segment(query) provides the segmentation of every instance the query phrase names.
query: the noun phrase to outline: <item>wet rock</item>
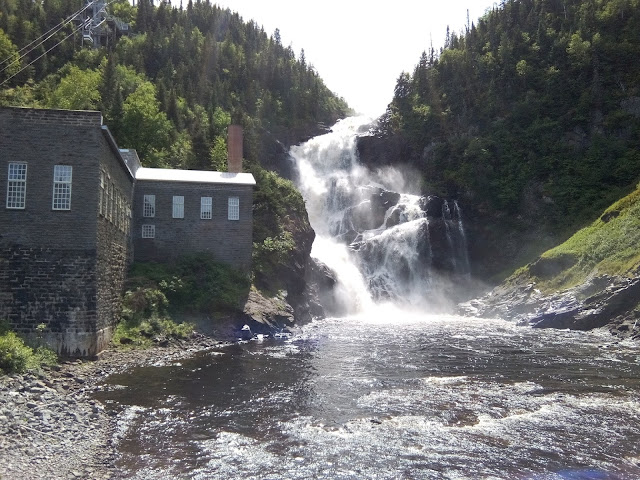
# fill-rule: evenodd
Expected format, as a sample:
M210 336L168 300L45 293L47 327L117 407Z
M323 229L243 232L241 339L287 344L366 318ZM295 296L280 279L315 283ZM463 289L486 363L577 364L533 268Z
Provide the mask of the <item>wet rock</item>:
M631 279L627 278L606 276L594 277L583 284L565 291L545 296L531 284L523 285L516 282L499 286L482 298L460 305L459 313L484 317L499 317L513 320L520 324L530 325L536 328L552 328L582 330L589 330L605 327L613 334L632 337L636 334L634 330L636 310L640 296L640 275Z
M420 207L425 213L427 217L439 218L442 217L444 201L441 197L429 195L431 196L423 197L420 200Z

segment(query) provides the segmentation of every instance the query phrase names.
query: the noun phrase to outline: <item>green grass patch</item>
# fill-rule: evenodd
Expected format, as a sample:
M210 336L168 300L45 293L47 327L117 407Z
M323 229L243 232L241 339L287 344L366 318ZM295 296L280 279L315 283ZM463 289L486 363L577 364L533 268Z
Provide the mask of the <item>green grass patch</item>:
M156 339L163 338L184 339L189 337L194 329L194 325L190 323L178 323L167 317L154 317L138 322L127 320L121 321L116 328L112 341L115 345L127 347L147 348L156 344Z
M589 276L606 274L623 276L633 274L640 266L640 187L611 206L593 223L577 232L565 242L543 254L540 261L550 263L556 262L560 263L565 262L567 266L547 277L538 276L538 283L541 289L548 291L558 291L578 285L586 281ZM535 265L529 265L529 273L534 269Z
M169 303L165 295L158 289L139 287L131 291L127 291L123 299L122 319L116 328L112 341L116 345L123 345L143 348L152 346L159 339L173 338L178 339L186 338L194 331L194 325L190 323L183 323L175 322L168 314Z

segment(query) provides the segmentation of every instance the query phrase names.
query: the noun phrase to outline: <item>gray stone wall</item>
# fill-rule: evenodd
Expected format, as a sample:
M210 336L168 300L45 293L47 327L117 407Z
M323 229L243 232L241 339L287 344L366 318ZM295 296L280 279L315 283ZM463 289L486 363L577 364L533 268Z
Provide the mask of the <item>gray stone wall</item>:
M36 338L35 329L40 324L45 324L44 340L63 355L92 356L100 352L109 340L120 309L120 297L126 271L129 246L127 230L99 216L100 186L100 169L108 172L121 193L123 208L131 204L133 183L116 152L115 145L101 125L102 118L99 112L84 112L6 108L0 108L0 189L2 196L0 209L0 319L7 319L12 327L21 333ZM8 166L9 162L27 162L26 203L24 209L6 209ZM56 164L71 165L73 169L70 211L52 210L53 169Z
M106 142L102 141L100 151L100 169L103 174L105 194L110 187L113 192L111 196L104 195L101 202L101 188L98 184L98 203L97 214L94 219L97 223L97 259L96 270L97 292L97 330L104 332L104 336L109 338L120 317L121 309L121 299L128 266L132 258L131 233L131 217L134 182ZM110 216L106 204L109 200L112 204Z
M67 250L59 248L12 246L3 245L0 249L0 318L7 320L16 332L31 339L34 343L37 341L36 328L40 323L45 325L44 335L41 340L63 355L80 356L92 356L98 352L96 322L95 250Z
M218 184L187 182L174 182L142 181L138 180L135 189L132 237L134 244L134 261L167 261L189 253L209 253L216 260L246 271L250 269L251 263L253 219L252 215L253 187L246 185ZM148 194L156 197L155 218L143 218L143 197ZM228 220L228 199L231 196L239 197L239 220ZM201 197L212 197L212 219L204 220L200 218L201 206ZM172 218L173 210L173 196L184 196L184 218ZM155 226L155 239L142 238L142 226L146 224Z
M50 247L68 249L96 249L96 215L98 178L96 174L97 162L96 149L103 136L100 125L89 121L97 120L95 115L83 115L91 112L71 112L71 118L77 121L85 118L87 123L71 125L58 120L65 117L58 111L42 111L30 109L0 109L0 186L2 193L0 207L1 242L6 243L42 247ZM5 209L8 165L12 161L27 162L26 207L20 210ZM71 211L52 211L53 169L56 164L73 165L72 180Z

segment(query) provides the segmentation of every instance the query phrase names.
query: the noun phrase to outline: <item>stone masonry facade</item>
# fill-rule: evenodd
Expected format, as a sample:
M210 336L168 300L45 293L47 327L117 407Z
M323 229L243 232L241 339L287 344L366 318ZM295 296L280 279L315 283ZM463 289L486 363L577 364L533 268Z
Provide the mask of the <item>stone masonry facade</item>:
M239 185L230 186L192 182L137 181L134 202L136 206L133 217L134 230L133 235L135 261L161 261L165 259L173 260L185 253L207 253L220 262L229 264L246 271L250 269L252 244L252 214L253 192L251 186ZM144 217L144 195L155 195L155 215L151 217ZM182 218L173 218L173 196L181 196L184 200ZM238 199L239 214L237 220L229 220L229 197ZM211 198L211 214L202 219L202 198ZM142 238L143 225L154 225L155 238Z
M0 242L2 270L0 274L0 320L9 322L11 327L33 341L43 341L63 355L76 356L93 356L102 350L111 337L120 309L120 296L127 265L128 235L112 221L107 221L99 215L100 174L101 170L113 172L113 195L110 201L124 209L131 206L134 180L107 129L103 127L101 113L11 108L2 108L0 112L0 183L6 190L4 208L0 208ZM23 205L10 209L9 187L11 163L25 169L25 191ZM70 168L68 190L57 198L68 199L69 205L56 205L55 165Z
M0 186L3 190L5 204L0 206L0 322L8 322L10 327L34 343L43 342L63 355L91 357L102 351L110 340L121 311L121 298L127 270L132 260L171 261L178 253L201 252L209 253L218 260L246 270L250 267L252 224L252 184L240 185L205 182L135 182L139 163L135 151L120 150L98 112L51 110L5 107L0 109ZM157 216L154 220L158 235L155 239L141 238L141 222L148 223L149 218L142 218L141 188L153 190L157 196ZM239 198L239 220L227 220L227 200L229 196ZM184 196L184 218L172 218L173 196ZM200 219L201 197L213 197L211 219Z

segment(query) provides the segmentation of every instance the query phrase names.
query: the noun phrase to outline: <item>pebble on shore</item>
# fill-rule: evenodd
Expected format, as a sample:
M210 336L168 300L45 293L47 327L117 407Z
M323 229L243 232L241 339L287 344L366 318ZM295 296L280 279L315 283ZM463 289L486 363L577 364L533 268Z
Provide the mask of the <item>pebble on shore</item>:
M38 373L0 376L0 479L38 480L43 479L106 479L119 478L115 463L117 458L117 441L114 436L118 413L111 410L111 416L101 403L92 398L91 394L108 375L135 366L174 360L192 355L196 352L220 346L219 342L205 335L194 333L190 340L178 341L144 350L109 349L102 354L99 360L93 361L72 360Z

